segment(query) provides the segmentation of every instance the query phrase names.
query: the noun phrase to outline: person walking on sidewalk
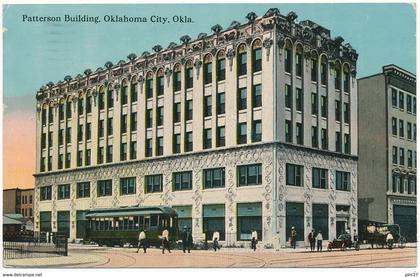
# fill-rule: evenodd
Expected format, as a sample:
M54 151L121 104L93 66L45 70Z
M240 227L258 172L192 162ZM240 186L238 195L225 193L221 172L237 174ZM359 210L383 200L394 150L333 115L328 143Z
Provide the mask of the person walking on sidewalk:
M254 229L252 229L251 236L251 247L255 252L256 250L256 246L258 242L258 235L256 230Z
M186 250L190 253L190 251L192 244L192 240L193 242L192 236L191 229L186 226L184 226L182 236L183 251L185 254Z
M314 229L312 229L310 233L308 235L308 240L310 244L310 248L311 252L315 251L315 236Z
M220 235L218 231L216 229L213 233L212 242L213 240L213 248L216 253L217 249L221 250L220 249L220 247L218 242L220 238Z
M169 243L169 231L166 229L164 229L162 233L162 237L161 235L162 241L162 253L163 255L165 251L165 247L167 249L169 253L171 253Z
M316 237L317 245L317 250L318 252L322 252L322 243L323 239L322 234L320 229Z
M139 251L140 247L142 247L144 252L145 253L146 253L147 245L146 239L146 235L144 230L142 230L139 234L138 241L138 245L137 254Z
M290 240L291 246L294 250L296 247L296 239L297 233L294 226L292 226L291 229Z

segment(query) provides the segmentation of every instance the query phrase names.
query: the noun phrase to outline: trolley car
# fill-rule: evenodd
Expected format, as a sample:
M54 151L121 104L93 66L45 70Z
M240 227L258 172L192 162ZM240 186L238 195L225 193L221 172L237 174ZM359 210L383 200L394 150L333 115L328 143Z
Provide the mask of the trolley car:
M168 229L169 233L169 241L175 241L178 235L178 216L175 210L169 207L163 206L133 206L129 207L110 208L98 209L92 209L85 215L88 221L86 233L86 240L96 243L100 246L104 245L109 246L119 245L122 247L126 244L133 245L137 245L138 234L143 229L146 233L148 244L158 246L160 243L160 235L164 229Z

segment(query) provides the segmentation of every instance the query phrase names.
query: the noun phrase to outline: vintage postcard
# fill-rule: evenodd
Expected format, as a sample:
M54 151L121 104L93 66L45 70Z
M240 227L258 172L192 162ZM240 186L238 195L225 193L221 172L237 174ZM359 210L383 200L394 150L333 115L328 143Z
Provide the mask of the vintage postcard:
M2 6L3 22L3 269L15 277L22 269L69 268L260 268L404 268L404 276L417 276L416 93L416 6L414 2L386 3L325 3L319 3L139 4L6 4ZM31 271L32 277L49 272Z

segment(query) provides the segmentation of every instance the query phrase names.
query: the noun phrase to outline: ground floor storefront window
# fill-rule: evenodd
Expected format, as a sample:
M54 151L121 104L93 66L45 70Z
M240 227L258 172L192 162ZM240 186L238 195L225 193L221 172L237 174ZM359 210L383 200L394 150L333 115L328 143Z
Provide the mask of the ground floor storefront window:
M40 231L43 232L51 232L51 212L40 212Z
M328 241L329 237L328 218L328 204L312 204L312 221L313 219L312 225L316 235L320 231L321 231L323 239Z
M290 236L292 227L294 227L296 231L296 240L299 241L303 241L304 239L304 204L302 203L288 202L286 204L286 241L289 241Z
M258 235L258 240L262 240L262 212L261 203L237 203L237 240L251 240L251 234L252 230L256 230Z
M203 205L203 231L205 234L207 240L212 240L213 232L217 230L219 233L221 242L225 240L225 204L216 204L214 205Z
M58 211L57 214L57 231L60 235L64 235L68 237L69 237L70 229L70 215L69 211Z
M78 210L80 211L76 211L76 238L85 238L86 236L86 230L88 222L85 216L88 211L82 210Z
M394 224L398 224L400 227L400 231L401 235L405 237L407 241L412 242L416 241L417 229L416 206L401 205L393 205L393 220Z
M184 227L191 228L192 231L192 206L173 206L173 209L175 209L178 215L178 228L181 234L182 231Z

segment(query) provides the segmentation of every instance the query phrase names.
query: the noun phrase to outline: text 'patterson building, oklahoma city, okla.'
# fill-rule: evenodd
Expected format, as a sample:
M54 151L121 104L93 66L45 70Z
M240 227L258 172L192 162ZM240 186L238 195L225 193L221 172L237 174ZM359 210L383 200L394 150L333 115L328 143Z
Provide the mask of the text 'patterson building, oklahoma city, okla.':
M169 205L179 212L179 225L191 226L194 239L198 240L218 229L223 245L247 244L253 227L266 248L286 245L292 225L296 227L298 244L313 228L322 231L324 239L331 239L348 229L357 230L357 110L356 51L340 37L331 38L329 30L309 20L298 22L295 12L283 16L276 8L259 17L251 11L246 17L247 23L234 22L224 31L219 24L212 27L212 34L200 33L196 40L186 35L180 38L180 44L172 43L164 50L160 45L153 46L153 53L144 52L139 58L134 53L114 66L110 61L94 72L87 70L74 78L67 76L57 84L49 83L37 92L37 145L35 230L69 233L70 240L83 237L82 227L86 211L93 208L141 205Z

